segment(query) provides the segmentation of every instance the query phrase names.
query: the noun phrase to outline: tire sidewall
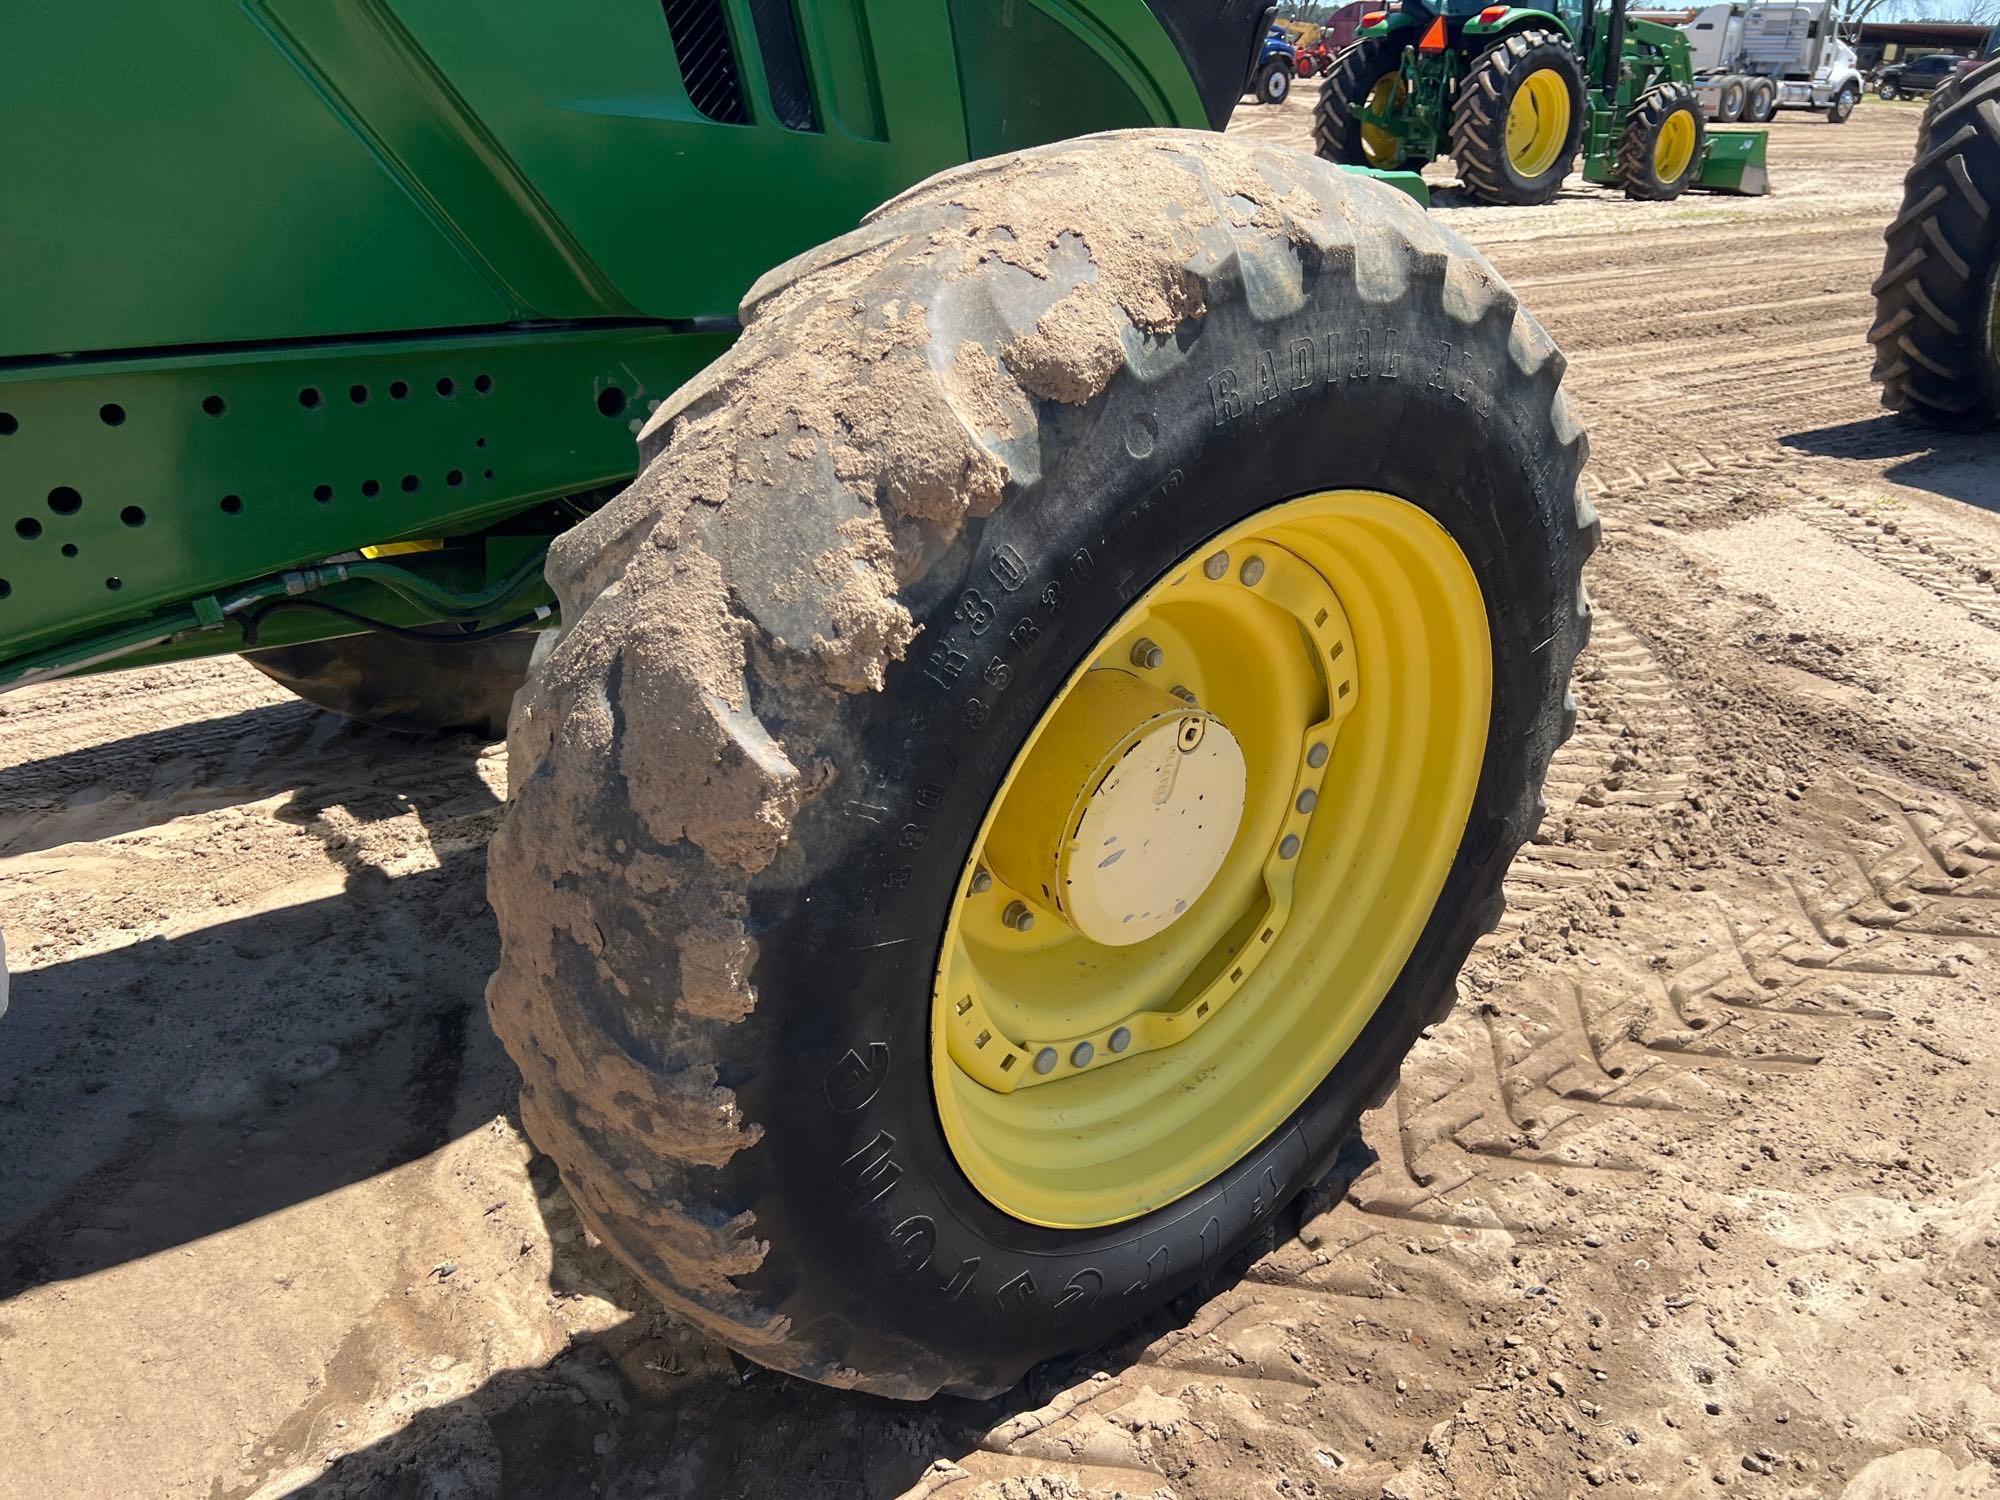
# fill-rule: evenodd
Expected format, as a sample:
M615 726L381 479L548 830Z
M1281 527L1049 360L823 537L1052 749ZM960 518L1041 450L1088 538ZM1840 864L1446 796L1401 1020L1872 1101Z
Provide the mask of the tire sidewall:
M1519 405L1553 395L1510 367L1504 317L1471 328L1443 313L1438 293L1387 307L1363 303L1350 279L1327 276L1302 313L1276 324L1256 320L1243 302L1211 307L1180 361L1137 379L1128 371L1089 409L1044 407L1041 452L1065 457L942 556L906 598L922 627L908 659L849 716L851 739L832 748L834 788L802 811L786 853L751 887L757 1003L743 1055L767 1061L726 1083L765 1139L730 1166L747 1180L760 1234L786 1250L749 1279L794 1322L838 1321L859 1368L929 1368L961 1391L1005 1386L1033 1361L1101 1339L1218 1266L1320 1173L1451 983L1496 894L1505 854L1528 831L1518 802L1555 743L1576 618L1573 456ZM1017 1221L986 1202L954 1164L932 1097L929 1027L935 960L949 904L988 804L1052 694L1135 597L1216 531L1290 496L1338 487L1382 488L1424 505L1461 543L1486 595L1498 656L1491 744L1464 841L1419 947L1374 1017L1325 1081L1260 1146L1207 1185L1164 1209L1107 1229L1058 1232ZM1309 446L1279 439L1298 430L1316 434ZM1569 649L1526 650L1554 637Z

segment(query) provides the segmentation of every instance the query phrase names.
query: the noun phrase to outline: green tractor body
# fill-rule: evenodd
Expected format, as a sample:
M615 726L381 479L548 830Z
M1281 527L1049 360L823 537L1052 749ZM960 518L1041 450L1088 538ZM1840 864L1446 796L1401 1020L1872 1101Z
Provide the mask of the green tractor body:
M1260 5L1131 0L944 0L776 5L726 0L624 0L575 8L502 0L472 8L423 0L264 0L184 9L123 1L94 7L28 6L16 17L0 67L0 120L17 148L5 200L8 283L0 332L0 688L83 668L297 643L364 627L476 630L546 618L550 599L535 564L550 537L636 469L635 432L652 409L731 345L741 293L764 270L851 227L874 204L953 164L1082 133L1129 126L1219 127L1240 94L1263 26Z
M1691 99L1692 73L1687 39L1678 29L1626 15L1624 0L1591 10L1578 3L1543 9L1461 0L1401 0L1401 5L1367 15L1354 43L1331 66L1316 131L1321 155L1348 163L1417 168L1443 155L1455 155L1472 196L1493 202L1540 202L1554 195L1576 151L1583 153L1585 181L1627 187L1640 197L1672 197L1689 187L1751 196L1767 191L1763 130L1705 131ZM1652 172L1628 173L1626 158L1638 145L1658 146L1669 171L1661 181ZM1688 116L1660 129L1648 114ZM1548 127L1539 141L1533 128L1538 111ZM1537 100L1536 73L1548 96Z

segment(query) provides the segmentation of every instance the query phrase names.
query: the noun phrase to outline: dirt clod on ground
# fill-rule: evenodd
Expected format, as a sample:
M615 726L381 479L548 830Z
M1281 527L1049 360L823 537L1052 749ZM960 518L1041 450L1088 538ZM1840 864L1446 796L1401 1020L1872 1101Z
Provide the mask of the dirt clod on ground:
M1003 1401L895 1406L758 1372L674 1322L598 1248L512 1116L513 1075L488 1030L480 992L497 956L483 868L506 779L501 751L453 742L420 747L337 723L233 661L58 683L0 699L0 922L17 972L0 1065L0 1493L43 1496L568 1495L1388 1497L1629 1495L1941 1500L2000 1494L2000 690L2000 464L1988 439L1938 437L1881 414L1868 379L1870 295L1920 110L1867 103L1844 128L1789 113L1772 125L1772 197L1643 204L1574 182L1545 208L1469 206L1438 167L1438 218L1482 248L1563 347L1605 538L1590 575L1598 622L1576 682L1581 725L1552 770L1548 819L1509 877L1507 922L1473 954L1455 1013L1417 1051L1341 1174L1311 1197L1303 1231L1115 1345L1046 1367ZM687 992L735 1005L746 955L731 911L681 947ZM988 441L1013 423L998 349L955 362L956 410ZM910 455L909 504L927 512L986 483L944 452ZM1076 250L1026 217L968 249L1071 268ZM1314 85L1282 107L1239 110L1236 133L1305 145ZM1127 320L1182 316L1173 279L1141 275L1115 301ZM892 624L847 658L825 641L831 675L895 654ZM652 546L663 570L700 564L606 522L609 552ZM731 824L700 835L754 860L761 829ZM894 535L875 538L886 600L897 570ZM699 424L703 381L663 415Z

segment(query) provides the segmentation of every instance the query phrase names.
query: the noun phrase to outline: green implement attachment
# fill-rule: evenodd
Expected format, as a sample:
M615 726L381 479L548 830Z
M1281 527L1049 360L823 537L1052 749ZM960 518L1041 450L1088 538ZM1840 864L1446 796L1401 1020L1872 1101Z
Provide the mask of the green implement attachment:
M1737 195L1758 196L1769 192L1766 159L1768 132L1763 128L1710 126L1707 135L1707 148L1695 186L1699 189Z
M1403 170L1391 170L1369 167L1349 166L1344 169L1357 175L1368 177L1404 193L1422 206L1429 207L1431 199L1428 186L1418 172Z

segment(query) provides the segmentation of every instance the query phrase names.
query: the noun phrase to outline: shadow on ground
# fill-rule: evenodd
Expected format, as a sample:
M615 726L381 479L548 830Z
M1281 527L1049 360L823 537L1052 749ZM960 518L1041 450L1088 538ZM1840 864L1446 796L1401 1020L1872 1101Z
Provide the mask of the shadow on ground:
M513 1108L516 1075L488 1026L482 991L498 950L486 900L484 833L497 807L467 746L418 747L347 727L336 732L338 759L273 813L317 834L346 875L339 892L20 974L0 1045L0 1301L209 1236L422 1158ZM1268 1249L1269 1237L1112 1347L1048 1363L1004 1399L977 1403L946 1397L915 1405L830 1390L756 1368L670 1315L585 1233L548 1162L538 1158L529 1171L554 1255L548 1293L600 1298L630 1315L539 1366L501 1371L458 1400L419 1411L382 1441L343 1455L296 1493L325 1497L786 1496L788 1500L901 1494L941 1457L971 1464L1005 1424L1098 1373L1125 1369ZM51 787L104 786L136 800L131 827L152 827L146 766L162 755L222 757L194 785L226 801L268 799L286 790L226 748L247 726L224 723L219 735L135 739L33 764ZM351 835L357 822L416 811L442 863L392 879L361 855ZM273 1470L319 1462L329 1432L267 1451ZM1313 1195L1321 1203L1366 1164L1357 1154Z
M552 1290L589 1292L635 1312L624 1323L574 1344L544 1366L500 1372L460 1400L424 1411L394 1435L335 1459L322 1475L289 1493L318 1500L429 1500L442 1496L505 1500L574 1495L764 1500L886 1500L910 1490L939 1461L975 1471L981 1450L1005 1454L1011 1441L1033 1434L1055 1414L1034 1415L1069 1392L1142 1363L1155 1340L1185 1323L1275 1245L1281 1232L1272 1230L1225 1265L1212 1281L1185 1294L1111 1345L1046 1362L1006 1396L980 1403L947 1396L911 1404L822 1387L757 1368L656 1307L652 1297L600 1248L584 1248L556 1260ZM1356 1139L1329 1175L1301 1200L1320 1206L1337 1199L1374 1156ZM580 1240L576 1215L561 1193L541 1195L552 1240ZM1132 1473L1135 1493L1152 1493L1159 1485L1151 1474ZM538 1160L538 1190L554 1168ZM1296 1219L1286 1214L1283 1234L1296 1233ZM1069 1492L1022 1488L1022 1496Z
M1881 474L1892 483L1920 490L2000 514L2000 456L1990 434L1954 433L1928 427L1889 412L1880 416L1798 432L1780 437L1782 446L1815 456L1876 462L1892 460Z
M425 1155L512 1106L514 1073L486 1023L482 991L498 947L484 892L484 833L499 805L475 771L478 747L460 741L421 746L308 711L305 731L322 740L310 792L298 792L274 814L320 835L346 877L339 892L19 973L0 1030L0 1299L158 1252L317 1197ZM87 782L133 798L134 827L168 819L139 786L159 754L207 754L178 734L140 736L10 771L10 803L24 768L54 787ZM415 811L442 859L439 867L391 879L357 853L352 827ZM264 739L257 746L272 769L238 778L236 800L264 800L298 784L300 765ZM249 725L202 725L197 746L222 747ZM229 850L189 847L186 857L222 871ZM289 730L294 711L282 707L232 716L264 727L274 713ZM346 832L322 816L336 804L347 808Z

